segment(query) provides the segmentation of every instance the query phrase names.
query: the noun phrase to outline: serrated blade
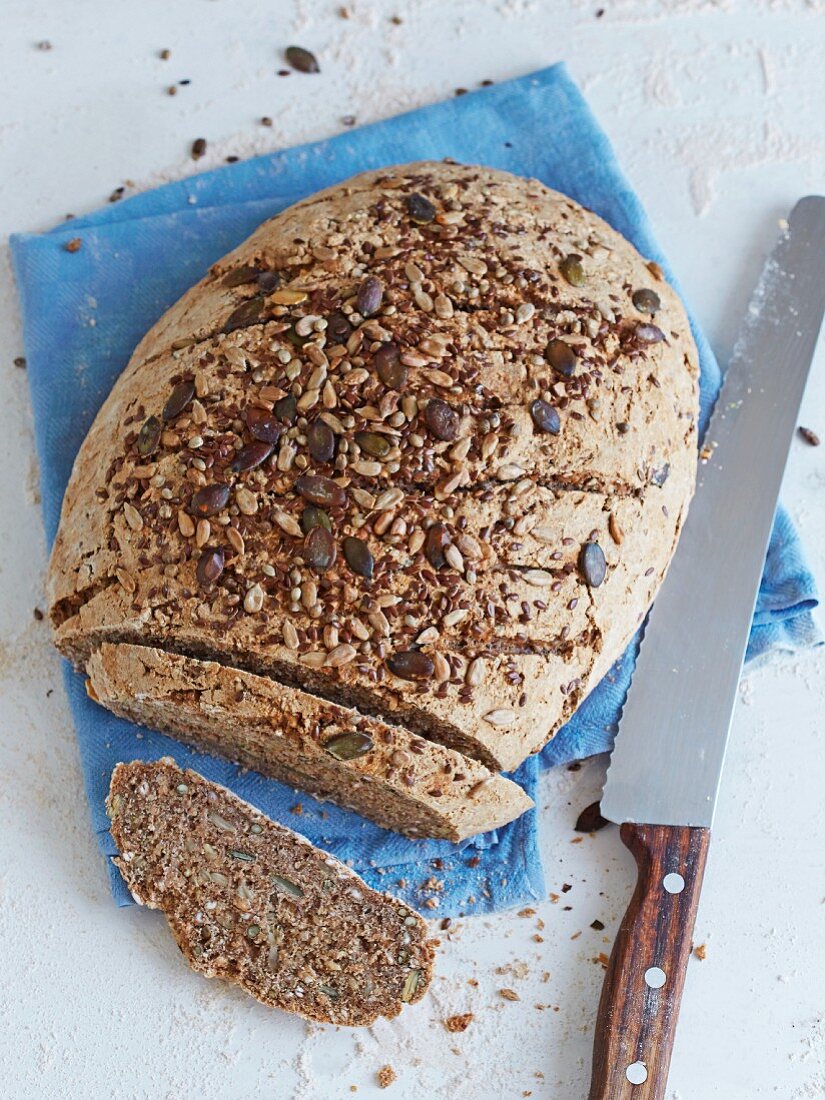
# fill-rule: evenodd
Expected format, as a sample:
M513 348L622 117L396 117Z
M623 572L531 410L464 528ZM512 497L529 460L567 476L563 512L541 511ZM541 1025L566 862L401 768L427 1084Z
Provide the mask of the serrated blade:
M602 814L617 822L711 827L739 679L783 472L825 308L825 197L802 198L792 210L787 228L765 265L752 299L705 438L696 494L668 575L650 615L607 774L602 801Z

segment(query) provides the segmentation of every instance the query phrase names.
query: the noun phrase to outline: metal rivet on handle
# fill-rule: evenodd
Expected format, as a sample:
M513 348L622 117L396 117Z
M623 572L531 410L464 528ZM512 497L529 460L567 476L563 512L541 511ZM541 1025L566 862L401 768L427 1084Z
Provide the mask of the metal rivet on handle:
M630 1083L635 1085L644 1083L647 1079L648 1073L645 1065L641 1062L636 1062L629 1065L626 1070L626 1075L627 1079Z
M644 979L647 986L653 989L658 989L664 986L667 979L664 970L658 967L651 967L645 972Z
M673 872L666 875L663 880L664 889L671 894L677 894L682 892L685 887L685 880L680 874Z

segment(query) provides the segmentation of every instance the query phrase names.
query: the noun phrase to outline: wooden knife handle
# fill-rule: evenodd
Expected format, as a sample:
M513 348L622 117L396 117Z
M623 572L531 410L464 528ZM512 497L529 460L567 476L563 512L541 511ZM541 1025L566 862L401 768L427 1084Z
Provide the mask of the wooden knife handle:
M636 860L638 872L637 884L613 946L599 1004L594 1044L592 1079L589 1100L664 1100L666 1085L710 834L707 828L623 824L620 837Z

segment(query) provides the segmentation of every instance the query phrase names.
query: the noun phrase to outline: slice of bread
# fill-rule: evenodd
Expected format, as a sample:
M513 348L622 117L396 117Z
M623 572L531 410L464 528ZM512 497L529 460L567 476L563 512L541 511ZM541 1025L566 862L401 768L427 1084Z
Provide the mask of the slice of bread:
M226 789L164 758L154 763L121 763L114 769L107 806L112 834L121 854L114 859L137 903L163 911L186 961L200 974L232 980L260 1001L316 1021L351 1026L372 1024L379 1016L394 1018L405 1004L420 1000L430 982L434 952L423 920L398 901L371 889L353 871L291 830L271 820Z

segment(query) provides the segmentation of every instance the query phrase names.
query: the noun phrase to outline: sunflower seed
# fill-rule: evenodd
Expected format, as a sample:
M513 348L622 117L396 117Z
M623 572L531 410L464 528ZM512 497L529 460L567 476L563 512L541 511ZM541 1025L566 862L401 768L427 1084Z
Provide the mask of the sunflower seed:
M516 721L517 717L516 712L508 708L498 708L488 712L483 716L483 720L495 727L506 727L511 725Z
M133 531L139 531L143 529L144 525L143 519L139 511L130 503L126 502L123 507L123 512L126 523Z
M262 609L264 601L264 592L260 585L255 583L247 592L244 598L243 604L245 612L253 614L258 612Z
M300 525L291 515L278 508L273 508L273 518L279 527L287 534L294 537L301 537L303 533Z

